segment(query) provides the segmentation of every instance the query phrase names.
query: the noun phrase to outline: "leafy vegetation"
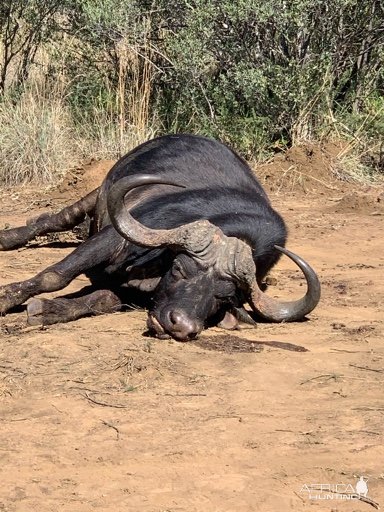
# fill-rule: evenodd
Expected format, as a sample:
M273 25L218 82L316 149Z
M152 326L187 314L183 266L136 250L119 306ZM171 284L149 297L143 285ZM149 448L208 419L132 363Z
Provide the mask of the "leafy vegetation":
M303 141L335 136L346 138L355 152L361 152L365 163L377 172L384 172L384 8L380 0L267 0L262 2L254 0L157 0L4 0L0 7L0 112L9 120L0 127L0 158L3 164L0 181L42 180L47 173L37 172L42 164L35 165L36 172L15 173L11 156L16 145L12 138L22 136L11 126L20 114L27 124L32 114L44 118L34 124L30 141L36 140L26 153L32 155L43 136L33 130L52 131L52 139L57 139L55 128L43 121L50 116L46 109L60 110L59 132L71 136L74 160L87 156L117 157L138 143L157 133L184 131L210 135L230 143L247 157L259 157ZM67 159L59 156L53 159L56 174L68 165ZM47 145L41 161L46 160L55 148ZM36 110L28 109L28 99L34 103Z

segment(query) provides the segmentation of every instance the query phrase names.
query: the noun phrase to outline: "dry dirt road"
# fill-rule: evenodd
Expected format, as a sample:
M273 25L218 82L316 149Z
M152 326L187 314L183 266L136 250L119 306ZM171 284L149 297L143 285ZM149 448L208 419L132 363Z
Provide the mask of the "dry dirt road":
M383 196L379 189L360 189L335 181L328 181L323 177L307 181L306 194L292 182L272 185L271 200L285 218L290 230L289 247L303 256L317 269L323 286L322 302L306 322L276 325L264 324L230 333L214 328L204 332L197 343L162 342L144 336L146 312L136 311L87 319L43 329L26 327L24 310L0 318L0 512L85 512L96 510L111 512L203 512L374 511L372 504L331 493L315 491L313 486L328 485L334 490L350 492L362 475L368 482L368 496L384 508L384 382L383 312L384 280ZM18 251L0 253L0 284L27 278L73 249L43 242ZM63 204L70 196L70 184L59 193L0 191L0 228L22 222L27 217ZM272 273L278 283L268 291L277 296L293 297L302 293L304 284L299 273L285 258ZM86 279L82 276L71 285L70 291L85 285ZM289 350L290 344L305 347L307 351ZM283 171L281 176L286 180L293 174Z

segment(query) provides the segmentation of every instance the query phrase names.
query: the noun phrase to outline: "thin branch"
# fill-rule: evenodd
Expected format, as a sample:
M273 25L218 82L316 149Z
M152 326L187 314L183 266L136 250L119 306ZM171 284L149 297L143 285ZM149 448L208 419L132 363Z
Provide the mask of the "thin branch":
M384 369L376 369L365 366L361 366L353 364L349 364L350 367L352 367L363 370L375 372L379 373L383 373L384 371Z
M125 408L129 407L127 405L117 404L111 404L103 402L98 401L89 396L89 394L88 393L84 393L82 396L94 404L106 407L119 408Z
M104 425L115 430L116 432L116 440L118 441L120 438L120 432L118 428L112 424L104 420L101 420Z

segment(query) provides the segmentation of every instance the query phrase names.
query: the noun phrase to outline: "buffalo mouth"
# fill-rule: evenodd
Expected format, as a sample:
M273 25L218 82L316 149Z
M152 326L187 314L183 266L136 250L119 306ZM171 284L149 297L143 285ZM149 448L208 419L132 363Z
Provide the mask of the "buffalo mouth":
M178 341L189 341L197 338L203 327L203 325L196 321L190 319L181 311L176 310L167 315L163 322L160 322L156 315L153 313L148 313L147 326L150 333L159 339L170 339L171 337Z

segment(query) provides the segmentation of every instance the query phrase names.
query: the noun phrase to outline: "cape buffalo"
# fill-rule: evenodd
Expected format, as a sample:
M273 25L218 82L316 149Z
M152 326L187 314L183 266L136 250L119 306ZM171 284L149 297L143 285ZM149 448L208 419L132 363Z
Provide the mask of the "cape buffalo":
M108 173L101 186L77 202L56 214L44 214L21 227L0 231L0 250L8 250L24 245L38 235L68 230L81 223L87 216L91 218L88 238L63 260L47 268L31 279L0 287L0 313L4 313L38 294L62 289L83 272L90 278L93 287L89 294L50 300L32 298L27 307L29 324L48 324L73 320L82 316L119 310L124 305L127 288L145 292L149 312L147 323L150 332L160 338L171 336L181 341L195 338L204 327L220 322L222 326L235 327L239 315L249 318L242 306L248 302L256 316L275 322L299 320L314 309L320 299L320 285L316 274L303 259L284 248L287 234L284 221L272 207L264 190L245 161L224 144L201 136L181 134L163 136L144 143L119 160ZM267 295L261 283L282 253L293 260L303 272L307 282L307 293L298 300L283 303Z

